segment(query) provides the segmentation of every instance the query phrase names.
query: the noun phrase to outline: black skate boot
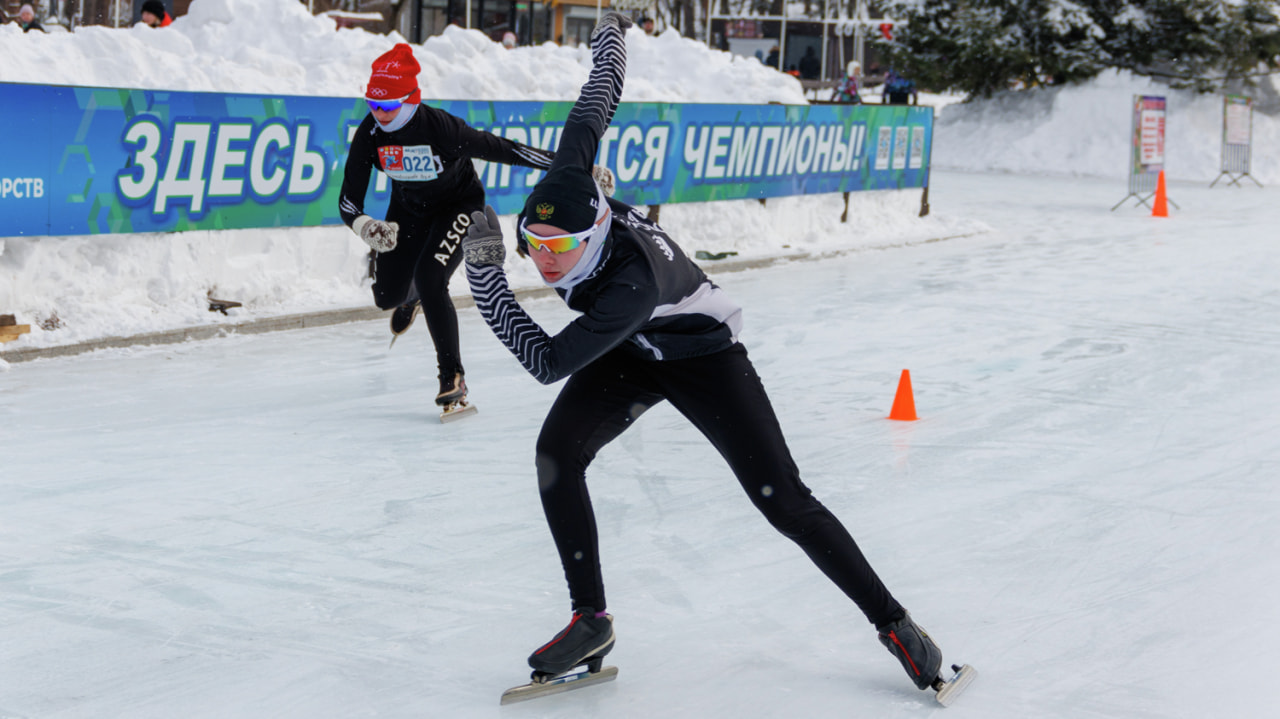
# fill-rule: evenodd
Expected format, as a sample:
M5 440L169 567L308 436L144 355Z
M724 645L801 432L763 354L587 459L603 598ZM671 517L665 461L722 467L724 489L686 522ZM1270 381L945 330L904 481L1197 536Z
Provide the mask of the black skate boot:
M439 374L439 384L440 390L435 400L436 404L442 407L448 407L465 401L467 389L464 379L464 372L459 371Z
M878 628L879 640L900 662L917 687L922 690L932 687L940 680L939 673L942 661L941 651L923 629L914 623L908 613L900 620Z
M569 625L546 644L529 656L528 663L534 670L534 680L564 673L576 666L586 664L590 672L599 672L603 662L603 657L612 650L615 639L611 615L596 617L596 611L588 606L576 610Z
M406 332L413 323L417 315L421 310L419 302L415 300L395 308L392 312L390 323L391 330L396 337Z

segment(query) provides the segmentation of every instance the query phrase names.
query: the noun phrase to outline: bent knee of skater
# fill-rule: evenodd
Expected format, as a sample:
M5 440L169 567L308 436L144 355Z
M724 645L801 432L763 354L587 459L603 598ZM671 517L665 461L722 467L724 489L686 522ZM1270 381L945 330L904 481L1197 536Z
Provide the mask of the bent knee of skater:
M561 443L549 442L544 443L540 437L535 456L535 466L540 492L545 493L568 486L573 486L585 478L586 469L590 462L592 456L583 456L578 448Z
M543 493L550 491L555 487L564 466L565 462L552 453L545 453L540 448L535 457L535 466L538 483L539 491Z
M779 502L770 502L767 497L755 503L758 508L772 527L785 536L792 539L802 538L814 532L817 527L830 519L830 515L822 505L815 503L802 506L786 506Z

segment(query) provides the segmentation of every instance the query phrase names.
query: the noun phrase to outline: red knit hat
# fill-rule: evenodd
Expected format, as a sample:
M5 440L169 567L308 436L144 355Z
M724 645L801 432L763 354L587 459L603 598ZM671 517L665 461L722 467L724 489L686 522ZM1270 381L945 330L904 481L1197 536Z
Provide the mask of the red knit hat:
M366 98L374 100L393 100L409 96L405 103L418 104L422 101L416 78L421 69L408 44L399 43L372 63L372 72L366 92Z

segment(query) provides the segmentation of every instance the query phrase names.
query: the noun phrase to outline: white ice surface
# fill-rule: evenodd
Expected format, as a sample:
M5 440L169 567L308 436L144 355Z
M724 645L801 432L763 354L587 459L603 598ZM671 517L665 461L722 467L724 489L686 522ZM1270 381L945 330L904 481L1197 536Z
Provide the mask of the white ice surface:
M618 638L616 683L499 709L499 692L525 678L524 657L568 620L567 591L539 508L532 468L533 438L557 389L530 380L470 308L462 311L462 345L478 416L445 426L434 421L430 339L419 326L388 352L384 321L10 364L0 379L0 717L637 717L1255 718L1275 715L1266 681L1280 661L1280 360L1280 266L1277 191L1173 183L1181 209L1165 220L1128 208L1108 213L1118 191L1110 180L937 172L932 196L935 207L990 225L991 232L717 277L746 308L744 339L770 392L806 482L843 519L890 587L937 639L948 662L971 662L982 676L949 710L914 689L853 606L756 514L710 446L669 408L659 406L601 454L589 472ZM919 422L885 420L901 369L911 369ZM532 302L531 311L552 330L570 316L555 299Z

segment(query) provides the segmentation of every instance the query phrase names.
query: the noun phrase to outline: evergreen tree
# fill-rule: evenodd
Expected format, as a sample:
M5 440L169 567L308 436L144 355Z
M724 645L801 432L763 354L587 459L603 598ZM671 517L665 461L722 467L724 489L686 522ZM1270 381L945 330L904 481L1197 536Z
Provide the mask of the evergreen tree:
M1273 0L983 0L887 0L885 9L900 22L893 41L882 45L894 68L935 90L958 90L985 97L1003 88L1065 83L1089 79L1108 67L1167 78L1172 84L1212 91L1232 82L1250 83L1260 74L1280 67L1280 2Z

